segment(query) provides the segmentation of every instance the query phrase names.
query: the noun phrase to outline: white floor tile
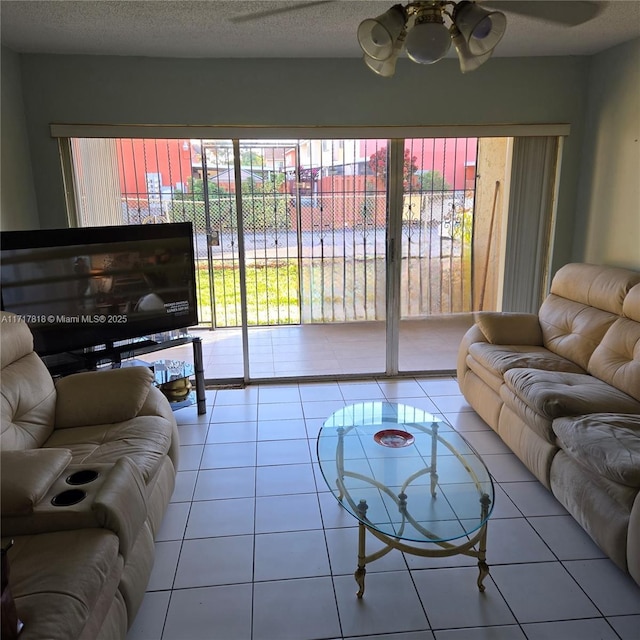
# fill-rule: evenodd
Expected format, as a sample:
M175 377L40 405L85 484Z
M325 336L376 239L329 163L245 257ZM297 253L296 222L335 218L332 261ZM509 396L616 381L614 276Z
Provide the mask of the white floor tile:
M559 563L521 564L495 566L490 569L493 578L517 619L521 623L562 620L596 617L600 613L573 579Z
M257 440L257 421L250 421L248 422L240 422L212 423L209 428L206 441L208 444L215 443L226 443L249 442Z
M256 498L256 533L266 533L305 530L316 529L322 529L322 524L318 502L317 494L299 494L295 495L263 497Z
M255 500L251 498L234 498L228 499L193 502L187 524L185 539L202 538L222 536L234 536L254 533Z
M179 560L174 585L174 589L178 590L187 588L239 583L247 583L252 581L253 567L253 536L233 536L229 537L184 540Z
M170 601L165 628L162 640L201 640L214 637L237 640L251 638L252 610L252 588L250 584L240 584L190 589L174 590Z
M198 473L195 469L191 471L181 471L176 474L175 487L171 498L171 502L190 502L193 498L196 481Z
M495 480L501 483L508 482L524 482L528 481L537 482L535 477L513 453L507 454L487 454L482 456L484 462Z
M255 496L256 469L253 465L249 467L237 467L225 469L204 469L198 472L194 495L194 500L212 500L216 499L250 497Z
M261 441L257 443L257 466L277 465L300 464L311 463L311 458L308 439L294 440L277 440Z
M457 380L449 378L450 379L420 379L418 382L422 389L430 396L456 395L460 395L460 389Z
M321 401L305 401L302 406L305 419L306 420L317 418L323 421L327 419L331 414L343 408L347 403L343 400L325 400Z
M637 640L638 636L638 631L640 628L640 615L631 615L629 616L616 616L607 618L608 621L618 634L621 640Z
M204 447L203 445L187 445L179 447L179 456L178 471L184 471L197 470L199 469Z
M238 422L249 422L257 420L258 406L253 404L239 405L221 405L215 404L211 411L211 424L217 423Z
M366 575L365 592L362 599L356 598L357 585L352 575L333 577L342 627L344 636L396 633L404 631L414 631L429 630L429 625L408 572L371 572Z
M254 466L256 463L256 442L243 442L237 443L204 445L200 469L223 468L241 467Z
M324 534L322 530L312 530L287 533L262 534L255 537L254 577L255 581L268 581L307 577L330 576L330 570Z
M395 380L378 380L378 384L386 398L390 400L398 398L406 398L413 397L422 398L426 396L424 388L414 380L410 379L397 379Z
M462 411L464 412L448 412L443 414L444 419L458 431L462 432L471 431L492 431L490 427L474 412Z
M420 631L407 632L395 634L396 633L380 635L358 636L351 637L358 640L434 640L434 634L430 631L424 630Z
M618 636L604 619L600 618L592 619L551 622L530 624L523 625L523 629L528 640L618 640Z
M339 383L345 402L349 404L358 402L367 401L384 400L385 396L382 390L378 384L374 382L358 382L353 382Z
M265 466L257 467L256 472L256 496L265 496L284 495L302 493L314 493L316 489L315 479L312 466L309 462L309 464L291 464L276 466Z
M207 422L202 424L195 424L181 425L178 427L179 441L181 445L205 444L207 433L209 426Z
M630 614L640 614L640 589L630 577L619 569L607 559L569 561L562 563L605 616L610 616Z
M271 440L281 440L306 438L307 434L304 420L278 420L274 421L262 421L258 423L258 440L262 441Z
M511 518L509 519L490 519L487 530L487 561L489 565L516 563L553 561L557 559L536 532L527 522L525 518Z
M325 529L329 529L347 527L353 527L358 521L344 508L340 504L331 492L324 491L318 494L322 517L323 525ZM316 482L320 483L326 488L324 480L316 478Z
M191 503L170 503L167 508L163 520L156 536L156 542L176 540L182 540L185 532L188 515L191 507Z
M299 390L297 384L293 385L261 385L259 388L259 392L258 399L260 404L265 403L263 404L300 402L301 399Z
M253 640L316 640L341 636L332 583L330 577L322 577L297 580L289 580L256 583L254 587L253 616ZM237 638L250 638L246 635Z
M358 526L353 526L346 528L329 529L325 532L332 572L333 576L343 574L352 576L358 565ZM382 571L400 571L405 570L407 566L402 553L397 550L392 550L381 558L367 565L367 573ZM369 555L384 547L373 535L366 533L366 553ZM351 522L356 522L354 517Z
M448 413L457 412L474 411L462 395L457 396L455 395L448 395L446 396L432 396L431 399L436 406L439 413Z
M261 421L290 420L298 420L304 418L301 402L290 403L264 404L258 404L258 420Z
M439 629L485 625L489 626L508 625L516 622L500 592L489 576L484 580L485 592L481 593L477 587L478 570L475 566L458 568L433 569L413 571L412 575L432 628Z
M506 626L498 626L476 627L461 629L455 629L435 631L435 640L527 640L527 638L519 627L515 625L510 625ZM569 640L563 637L562 640ZM554 640L560 640L559 637Z
M568 515L564 508L550 492L544 486L537 482L517 482L513 483L501 483L501 486L512 501L526 517L539 516Z
M327 383L312 383L300 385L299 389L301 398L304 403L311 401L315 402L326 401L336 401L343 402L343 397L337 382L329 382Z
M494 502L491 516L491 520L502 518L516 518L523 517L521 513L504 491L499 484L494 482Z
M507 454L511 453L509 448L494 431L464 431L464 437L481 456L489 454Z
M126 636L126 640L161 640L170 599L171 595L171 591L159 591L155 592L147 592L144 597L135 619Z
M605 555L576 521L569 515L534 517L528 519L530 523L560 560L590 559L606 557Z
M182 541L169 541L155 543L155 553L154 564L147 588L147 591L154 591L169 590L172 588L182 543Z

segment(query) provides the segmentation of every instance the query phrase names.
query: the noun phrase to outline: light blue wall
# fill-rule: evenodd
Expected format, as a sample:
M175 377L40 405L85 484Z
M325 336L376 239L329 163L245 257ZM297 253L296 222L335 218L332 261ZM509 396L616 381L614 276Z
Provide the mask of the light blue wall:
M575 253L588 262L640 269L640 38L594 56L590 64L588 106L578 196Z
M1 64L1 118L0 122L2 143L1 147L0 200L0 229L31 229L39 225L31 162L29 151L23 98L19 55L3 47L0 52Z
M371 73L359 59L246 60L166 59L115 57L23 55L23 83L41 226L45 228L67 225L57 145L49 135L49 123L245 125L361 125L365 126L533 123L569 123L572 131L565 148L554 263L561 264L571 259L575 204L587 87L588 59L580 57L493 59L472 74L462 75L455 60L444 60L432 66L422 66L401 59L395 78L385 80Z

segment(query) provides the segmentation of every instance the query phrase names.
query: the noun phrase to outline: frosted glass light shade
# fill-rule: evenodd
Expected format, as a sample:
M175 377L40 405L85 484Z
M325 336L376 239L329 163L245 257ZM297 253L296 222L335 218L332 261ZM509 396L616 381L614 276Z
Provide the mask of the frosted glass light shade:
M454 23L467 43L469 51L473 56L480 56L492 51L502 38L506 29L506 18L503 13L486 11L475 3L466 1L457 4L453 15Z
M458 29L453 24L450 30L452 40L458 56L460 64L460 69L463 74L475 70L490 58L494 50L492 50L480 56L473 56L470 52L466 41Z
M405 46L408 57L415 62L422 64L431 64L439 60L445 56L451 45L451 39L449 31L442 22L423 22L414 26L409 32L406 39Z
M367 19L360 23L357 33L358 41L365 55L375 60L385 60L393 54L394 46L406 23L406 14L404 8L399 4L394 6L376 18Z

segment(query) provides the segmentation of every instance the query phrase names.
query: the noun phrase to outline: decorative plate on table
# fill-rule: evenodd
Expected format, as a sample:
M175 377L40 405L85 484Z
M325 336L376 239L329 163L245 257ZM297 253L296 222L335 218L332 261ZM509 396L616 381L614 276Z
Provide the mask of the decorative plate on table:
M411 445L415 440L414 436L407 432L402 430L392 429L385 429L374 434L374 439L377 443L390 448L398 448Z

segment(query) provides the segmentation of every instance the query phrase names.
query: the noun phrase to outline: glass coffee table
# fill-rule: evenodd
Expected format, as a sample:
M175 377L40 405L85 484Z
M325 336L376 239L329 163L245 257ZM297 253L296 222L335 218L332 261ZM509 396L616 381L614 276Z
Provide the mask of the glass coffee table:
M364 595L366 566L394 549L419 556L442 557L461 554L477 558L479 568L478 589L484 591L483 580L489 572L486 557L487 524L493 507L494 492L492 479L482 459L466 440L446 422L421 410L407 405L375 401L347 406L334 413L324 422L317 439L317 451L320 468L328 486L341 505L359 521L358 562L354 576L359 587L357 597ZM384 543L385 547L367 556L365 540L367 531Z

